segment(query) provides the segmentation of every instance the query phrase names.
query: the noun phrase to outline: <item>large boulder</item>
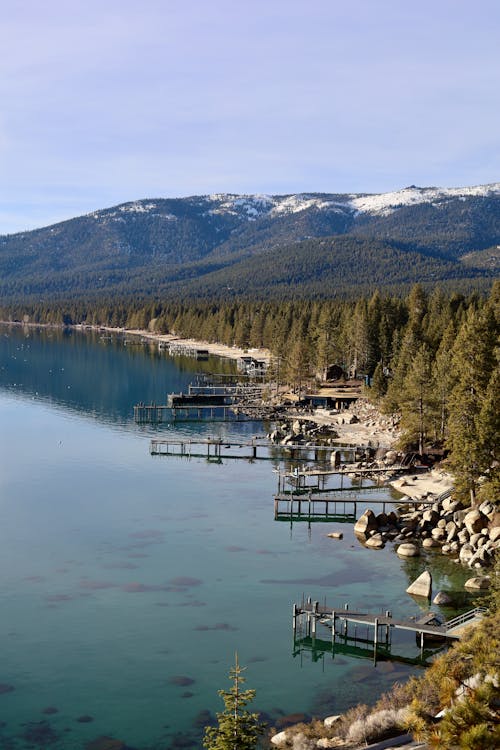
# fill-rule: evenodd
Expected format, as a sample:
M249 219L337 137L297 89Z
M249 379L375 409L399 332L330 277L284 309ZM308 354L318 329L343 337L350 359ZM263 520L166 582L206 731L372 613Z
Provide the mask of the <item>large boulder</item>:
M422 516L422 520L433 525L437 523L439 519L439 514L436 510L430 509L428 509L423 512Z
M446 513L452 513L458 509L459 509L460 505L459 501L454 500L450 496L442 501L442 510Z
M477 590L488 589L490 585L491 581L490 576L476 576L478 577L471 578L466 581L464 585L465 588L471 590Z
M500 538L500 526L495 526L489 529L489 539L493 542L497 542Z
M430 571L424 571L406 590L407 593L412 595L426 598L430 600L432 589L432 577Z
M438 605L449 605L453 603L453 600L451 596L445 592L439 591L436 595L433 600L433 604Z
M282 731L272 736L270 740L273 745L279 746L283 745L287 742L288 738L287 733L286 731Z
M425 548L438 548L442 545L440 543L437 539L430 537L423 539L422 546Z
M495 506L490 502L489 501L485 501L478 508L479 512L486 516L490 518L495 514Z
M371 532L377 531L378 527L377 521L375 515L371 509L367 509L360 517L354 526L354 532L358 537L367 538L369 537Z
M455 522L453 521L449 521L446 525L446 531L447 535L446 539L447 543L451 542L456 537L457 533L457 526Z
M444 540L446 537L446 533L444 529L437 527L433 529L432 530L431 534L433 539L440 541Z
M382 512L382 513L377 514L376 519L378 527L383 526L387 526L389 523L388 517L386 513Z
M458 542L462 544L466 544L469 541L470 535L467 529L463 528L465 529L460 530L457 536L458 540Z
M466 514L464 518L464 524L468 531L470 535L480 532L482 528L488 525L488 518L482 514L479 510L473 509Z
M377 549L385 548L385 544L381 534L376 532L375 534L368 538L364 543L366 547Z
M323 722L326 728L330 728L331 727L341 719L342 715L333 715L325 718Z
M418 546L415 544L410 542L406 542L399 545L396 551L398 555L405 557L412 557L419 556L420 552Z
M465 564L469 564L474 554L474 550L470 544L465 543L460 550L459 556L460 562Z

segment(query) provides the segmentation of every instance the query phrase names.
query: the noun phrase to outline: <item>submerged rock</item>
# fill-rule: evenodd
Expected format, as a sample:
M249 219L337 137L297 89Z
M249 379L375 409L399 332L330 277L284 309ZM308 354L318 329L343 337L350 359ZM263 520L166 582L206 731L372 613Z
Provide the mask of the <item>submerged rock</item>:
M436 594L436 595L433 600L433 604L440 605L448 605L453 603L452 597L451 597L445 592L441 591Z
M85 750L126 750L126 745L123 741L107 736L101 736L85 744Z

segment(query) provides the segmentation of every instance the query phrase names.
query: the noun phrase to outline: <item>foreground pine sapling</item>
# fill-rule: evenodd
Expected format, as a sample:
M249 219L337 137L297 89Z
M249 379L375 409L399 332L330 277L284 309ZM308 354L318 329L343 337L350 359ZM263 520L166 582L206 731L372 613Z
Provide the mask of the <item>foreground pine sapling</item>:
M233 684L229 691L222 690L218 691L224 702L225 710L216 714L218 725L214 727L206 726L203 744L207 750L252 750L257 746L260 735L264 732L265 724L260 721L258 714L246 710L246 706L254 699L256 691L252 689L241 690L241 685L246 681L242 675L244 668L240 667L236 653L234 667L230 668L229 677Z

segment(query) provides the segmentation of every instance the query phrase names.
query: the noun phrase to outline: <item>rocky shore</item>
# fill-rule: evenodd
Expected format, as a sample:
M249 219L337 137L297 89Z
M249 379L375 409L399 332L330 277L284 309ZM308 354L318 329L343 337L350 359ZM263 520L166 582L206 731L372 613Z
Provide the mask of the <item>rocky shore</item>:
M483 502L478 508L465 508L450 495L410 509L403 505L398 512L392 511L388 514L383 513L376 515L370 508L359 518L354 527L355 534L365 546L378 549L384 547L387 541L392 541L397 545L396 550L401 557L412 557L420 555L421 549L432 549L453 557L455 561L474 569L486 568L492 563L494 556L500 545L500 514L494 504L488 501Z

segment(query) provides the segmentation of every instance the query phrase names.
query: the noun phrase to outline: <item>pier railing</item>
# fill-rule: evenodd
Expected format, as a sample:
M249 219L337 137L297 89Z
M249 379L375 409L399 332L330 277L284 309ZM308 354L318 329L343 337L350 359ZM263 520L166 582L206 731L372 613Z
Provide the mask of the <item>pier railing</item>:
M447 630L451 631L455 629L471 623L478 620L486 613L487 609L484 607L476 607L476 608L460 615L450 620L446 621L445 626Z

